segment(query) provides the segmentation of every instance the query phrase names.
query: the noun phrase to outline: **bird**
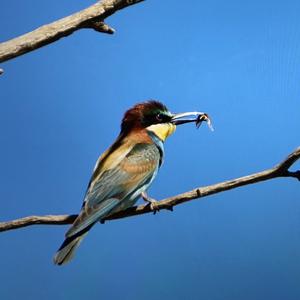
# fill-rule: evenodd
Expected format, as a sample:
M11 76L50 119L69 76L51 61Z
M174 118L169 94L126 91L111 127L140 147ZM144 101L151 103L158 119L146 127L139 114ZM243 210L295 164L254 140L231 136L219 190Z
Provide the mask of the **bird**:
M156 100L149 100L135 105L125 112L121 125L121 130L115 142L98 158L89 182L80 213L65 235L65 240L57 251L54 257L54 264L61 265L68 263L73 257L76 250L85 236L89 231L97 222L102 221L109 215L133 206L141 196L151 202L153 201L146 197L146 192L156 176L161 165L164 159L164 142L175 130L177 125L194 122L198 125L203 121L211 122L207 114L200 112L191 112L175 114L171 113L164 104ZM154 209L153 203L149 204Z

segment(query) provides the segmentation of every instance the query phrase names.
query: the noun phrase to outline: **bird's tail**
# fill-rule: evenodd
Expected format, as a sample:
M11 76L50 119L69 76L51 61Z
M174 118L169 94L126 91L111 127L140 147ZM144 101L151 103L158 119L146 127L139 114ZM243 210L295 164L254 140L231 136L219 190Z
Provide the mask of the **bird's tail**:
M66 238L56 253L53 259L55 265L62 265L68 263L74 257L75 251L79 246L83 239L86 235L88 232L88 230L93 226L89 226L89 228L87 228L83 231L75 235L70 237L66 237Z
M120 200L115 198L109 198L102 202L97 206L84 208L86 207L84 205L79 215L74 222L67 232L66 237L63 243L58 250L54 257L54 263L58 265L66 264L74 257L74 253L80 244L82 240L95 223L96 224L103 217L111 212L116 206Z

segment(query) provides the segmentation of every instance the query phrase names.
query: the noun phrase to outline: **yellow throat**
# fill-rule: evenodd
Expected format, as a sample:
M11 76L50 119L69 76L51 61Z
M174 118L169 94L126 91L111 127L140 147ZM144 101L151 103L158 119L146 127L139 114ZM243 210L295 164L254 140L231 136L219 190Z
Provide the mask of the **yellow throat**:
M175 125L171 123L161 123L159 124L155 124L147 127L146 129L149 131L153 132L157 137L163 141L165 141L167 137L171 135L176 129L176 125Z

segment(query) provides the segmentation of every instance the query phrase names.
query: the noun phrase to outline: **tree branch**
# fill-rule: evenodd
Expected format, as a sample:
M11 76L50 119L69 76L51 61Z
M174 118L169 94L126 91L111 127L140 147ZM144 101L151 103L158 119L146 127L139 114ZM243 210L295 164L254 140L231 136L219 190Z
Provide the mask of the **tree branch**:
M65 37L82 28L92 28L99 32L109 33L110 34L114 33L114 30L104 23L103 20L117 11L131 5L144 1L145 0L102 0L87 8L74 14L38 28L33 31L8 41L0 44L0 63L37 49L54 42L63 37Z
M300 146L295 151L290 154L287 158L273 168L246 176L208 186L198 188L160 201L156 204L156 208L171 210L169 208L191 200L201 198L246 185L281 177L289 177L298 179L300 182L300 170L292 172L288 170L300 157ZM41 224L48 225L48 224L57 225L72 224L78 215L49 215L45 216L31 216L6 222L0 222L0 232L37 224ZM117 219L144 214L152 212L150 205L141 205L129 208L123 211L108 216L104 221Z

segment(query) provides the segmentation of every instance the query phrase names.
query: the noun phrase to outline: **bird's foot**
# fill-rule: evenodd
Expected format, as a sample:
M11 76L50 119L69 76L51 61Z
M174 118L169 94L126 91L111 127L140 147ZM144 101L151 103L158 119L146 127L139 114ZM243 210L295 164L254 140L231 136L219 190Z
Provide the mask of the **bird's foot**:
M154 200L153 202L149 202L150 208L154 215L158 212L160 211L159 202L159 201Z
M141 195L143 200L148 203L148 205L150 206L151 212L152 210L154 215L155 214L160 210L159 206L158 201L148 196L146 192L143 192Z
M153 211L153 215L154 214L160 210L159 204L159 201L156 200L148 196L146 192L143 192L141 196L142 196L143 200L146 202L148 202L148 205L151 207L149 208ZM171 211L173 211L173 206L171 205L164 208Z

